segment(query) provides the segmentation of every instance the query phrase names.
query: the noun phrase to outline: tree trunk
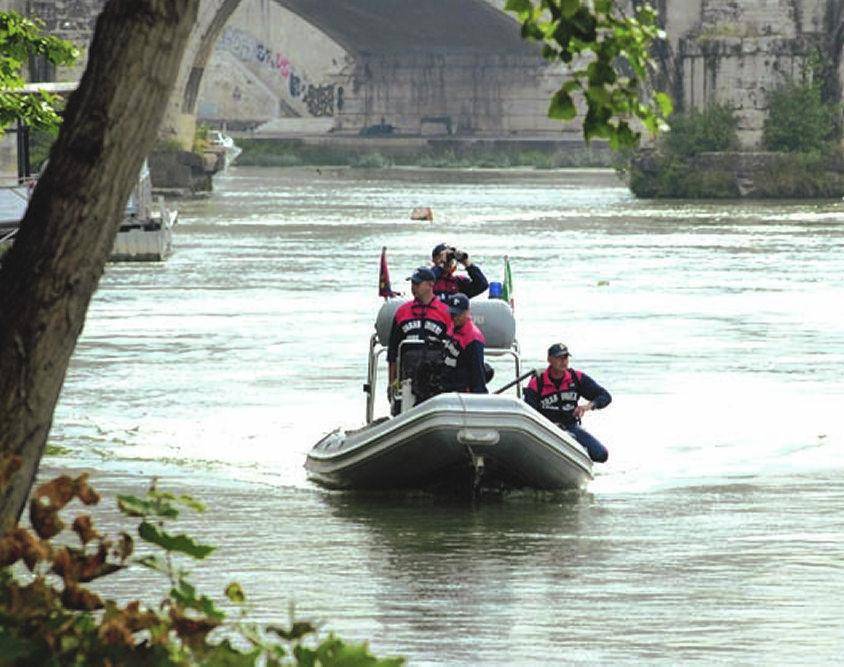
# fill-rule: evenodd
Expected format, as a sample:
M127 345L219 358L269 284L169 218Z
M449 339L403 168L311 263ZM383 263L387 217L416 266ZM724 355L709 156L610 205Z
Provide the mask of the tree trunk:
M137 181L142 162L151 149L197 15L199 0L109 0L98 19L87 66L78 90L70 98L63 125L44 174L36 188L14 244L5 257L0 275L0 460L19 454L23 466L0 491L0 535L17 522L32 486L47 439L56 402L91 299L109 256L130 191Z

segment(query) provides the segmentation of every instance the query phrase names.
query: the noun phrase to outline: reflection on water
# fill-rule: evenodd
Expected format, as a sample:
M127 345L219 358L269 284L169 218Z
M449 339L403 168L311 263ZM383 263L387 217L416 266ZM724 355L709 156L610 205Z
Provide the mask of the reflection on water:
M303 615L324 618L347 637L370 638L381 653L401 653L429 663L682 661L720 659L743 662L830 662L844 650L841 513L844 509L844 420L841 415L844 356L844 213L839 202L638 202L606 172L283 170L243 168L222 176L211 200L184 203L171 260L160 266L109 266L95 299L57 411L52 439L72 452L55 463L94 467L112 493L150 474L162 474L226 510L186 528L224 546L199 578L213 592L224 578L239 578L253 594L257 619L279 618L292 598ZM366 347L374 323L379 248L386 244L395 288L444 239L466 248L491 279L501 279L503 253L511 255L519 335L526 366L541 366L548 343L563 339L574 353L573 363L611 390L615 402L586 422L612 452L586 495L561 498L513 497L476 506L444 504L423 498L356 498L319 491L306 481L302 465L309 446L331 428L362 422ZM410 222L409 211L420 204L434 208L435 223Z
M712 659L754 664L831 663L844 651L844 531L839 518L844 502L840 473L699 485L638 494L578 494L554 497L523 495L475 506L424 497L373 496L364 498L305 489L226 484L208 488L196 477L169 482L225 510L212 518L188 517L179 527L211 544L224 544L195 575L201 590L219 595L228 581L241 581L254 608L252 615L260 623L286 619L288 600L295 600L298 616L323 620L343 637L371 640L379 655L402 654L422 664L541 664L576 661L593 663L658 662L673 664ZM162 588L152 577L118 579L106 591L128 596ZM97 487L107 498L140 482L136 479L105 476ZM115 527L114 518L101 523L105 529Z

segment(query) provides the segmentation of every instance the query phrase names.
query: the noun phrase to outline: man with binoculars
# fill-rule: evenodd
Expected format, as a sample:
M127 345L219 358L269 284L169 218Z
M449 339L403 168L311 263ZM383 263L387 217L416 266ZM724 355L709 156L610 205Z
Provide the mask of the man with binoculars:
M461 293L470 298L483 293L489 286L488 281L478 266L471 262L467 253L441 242L432 250L432 270L435 277L434 292L440 299L452 294ZM458 263L464 266L468 275L455 275Z

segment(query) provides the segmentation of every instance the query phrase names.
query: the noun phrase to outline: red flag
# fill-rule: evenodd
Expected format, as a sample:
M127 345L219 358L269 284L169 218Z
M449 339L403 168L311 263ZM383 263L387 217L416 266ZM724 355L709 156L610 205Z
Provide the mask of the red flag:
M399 293L392 291L386 257L386 246L382 248L380 264L379 281L379 296L387 299L395 296L399 296Z

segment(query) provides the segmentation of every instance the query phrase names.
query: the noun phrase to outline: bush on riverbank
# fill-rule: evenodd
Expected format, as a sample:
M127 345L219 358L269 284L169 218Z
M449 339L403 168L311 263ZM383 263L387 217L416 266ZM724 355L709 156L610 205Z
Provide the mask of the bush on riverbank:
M393 148L388 144L379 144L377 150L361 150L361 143L355 146L334 144L307 144L297 139L257 139L241 138L236 141L242 152L235 162L243 166L295 167L302 166L346 166L378 169L399 166L434 168L496 168L529 167L541 169L599 167L612 166L612 153L604 146L584 146L563 150L550 143L545 147L532 147L497 145L493 142L461 145L456 142L445 142L423 148L397 144Z
M693 109L687 112L672 115L669 132L663 135L660 144L661 152L668 158L689 158L704 152L718 152L736 150L739 145L737 131L738 121L732 109L724 104L711 104L703 110Z
M838 122L839 108L835 105L823 102L820 85L816 83L801 84L794 82L789 82L769 94L769 114L764 123L762 143L765 149L778 152L803 153L813 153L825 151L840 137Z
M737 120L732 110L725 105L714 104L702 110L694 109L688 112L675 114L671 118L671 129L660 141L655 151L641 153L631 159L629 170L629 187L636 196L646 198L730 198L739 196L739 190L733 174L719 170L700 170L692 167L693 158L705 152L721 152L734 150L738 147Z
M332 634L320 641L315 624L291 619L289 625L258 626L245 621L246 596L238 583L229 583L224 590L228 605L241 609L240 620L231 621L212 599L196 591L179 559L203 559L214 549L185 535L171 533L169 525L184 510L204 511L203 506L191 497L162 492L153 485L143 497L118 496L118 507L125 516L139 520L137 545L146 552L134 557L137 539L124 532L112 538L99 534L89 514L77 516L68 532L55 541L65 527L59 512L75 498L85 505L97 504L100 498L83 475L75 479L62 476L35 489L30 507L31 531L18 526L0 538L0 665L267 665L346 665L350 667L391 667L403 664L401 659L379 660L370 654L367 644L347 644ZM123 604L102 598L89 586L92 581L134 568L144 568L161 576L167 594L153 606L136 600ZM0 466L0 488L15 469L14 464Z
M767 164L758 171L754 180L754 196L776 199L787 199L838 198L844 195L844 173L841 169L841 158L836 152L823 153L818 151L806 153L782 153L771 157Z
M789 83L771 96L771 118L766 123L765 146L778 151L760 152L738 152L737 121L732 111L721 105L672 117L672 129L660 142L655 150L639 152L629 163L629 187L637 197L713 199L747 196L762 198L832 198L844 195L844 162L835 144L829 141L835 136L832 120L835 110L821 102L819 89Z

